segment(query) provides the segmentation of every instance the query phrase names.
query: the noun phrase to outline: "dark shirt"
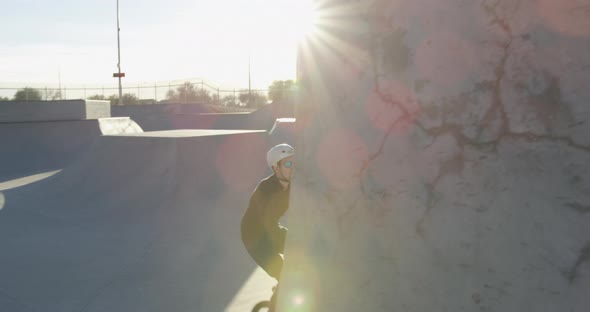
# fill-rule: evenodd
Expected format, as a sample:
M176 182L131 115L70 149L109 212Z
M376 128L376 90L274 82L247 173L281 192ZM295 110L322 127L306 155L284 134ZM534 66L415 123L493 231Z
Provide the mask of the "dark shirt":
M253 193L250 200L249 205L242 219L241 226L241 232L242 240L248 252L256 262L260 266L271 276L278 279L283 263L283 259L280 254L284 254L284 248L287 231L288 230L280 225L279 220L287 211L289 202L289 188L284 189L275 174L262 180Z

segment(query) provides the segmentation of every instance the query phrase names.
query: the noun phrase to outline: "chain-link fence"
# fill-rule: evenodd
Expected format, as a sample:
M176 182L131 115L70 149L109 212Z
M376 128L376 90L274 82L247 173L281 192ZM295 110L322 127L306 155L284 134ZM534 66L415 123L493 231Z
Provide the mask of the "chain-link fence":
M252 103L267 102L269 89L260 89L236 88L232 89L216 87L203 80L178 80L166 82L127 84L122 86L123 104L151 104L163 102L177 102L181 103L198 102L206 102L231 106ZM118 85L55 85L29 84L25 86L0 85L0 100L54 100L77 99L97 99L110 100L114 104L118 104L119 90Z

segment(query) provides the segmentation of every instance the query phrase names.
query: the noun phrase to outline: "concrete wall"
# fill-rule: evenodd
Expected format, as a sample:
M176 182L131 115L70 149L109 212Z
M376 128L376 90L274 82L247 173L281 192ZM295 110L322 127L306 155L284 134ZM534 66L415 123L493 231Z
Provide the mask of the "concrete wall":
M10 101L0 102L0 123L15 122L56 121L97 119L111 117L111 107L109 101L87 100L59 100L57 101L28 101L18 102Z
M333 1L317 1L321 8L319 30L300 45L298 72L302 93L298 105L297 122L303 131L296 146L296 169L289 210L289 234L280 291L281 311L586 311L590 305L590 120L590 70L590 19L587 1L433 1L391 1L387 0Z
M136 105L112 106L111 110L114 117L129 117L136 121L145 131L155 131L164 130L181 129L182 116L193 116L202 113L208 112L206 108L200 104L151 104L149 105Z

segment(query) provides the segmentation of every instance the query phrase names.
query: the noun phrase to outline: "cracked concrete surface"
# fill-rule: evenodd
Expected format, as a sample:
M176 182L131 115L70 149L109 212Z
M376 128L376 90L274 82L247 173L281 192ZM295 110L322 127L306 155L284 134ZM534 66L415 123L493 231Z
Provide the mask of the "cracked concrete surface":
M290 226L281 298L282 307L290 307L290 289L307 289L310 310L357 311L557 311L585 311L590 303L586 292L590 287L590 267L588 255L590 183L586 177L590 172L590 111L586 108L590 94L583 86L590 78L590 28L584 31L589 11L572 10L573 1L558 2L525 0L467 1L383 1L319 1L330 22L330 27L321 28L321 37L304 43L300 50L299 70L301 89L298 120L307 121L298 143L297 166L291 199ZM341 142L325 144L325 137Z

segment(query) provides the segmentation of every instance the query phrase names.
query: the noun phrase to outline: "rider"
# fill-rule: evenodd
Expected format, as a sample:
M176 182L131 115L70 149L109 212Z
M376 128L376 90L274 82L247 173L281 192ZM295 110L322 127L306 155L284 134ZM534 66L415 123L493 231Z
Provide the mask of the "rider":
M260 182L253 193L250 200L249 205L241 221L241 232L242 240L248 252L258 265L264 269L267 273L278 281L282 270L284 249L287 229L279 224L279 220L285 213L288 208L291 175L292 171L294 150L292 146L285 144L280 144L271 148L267 154L267 163L274 173Z

